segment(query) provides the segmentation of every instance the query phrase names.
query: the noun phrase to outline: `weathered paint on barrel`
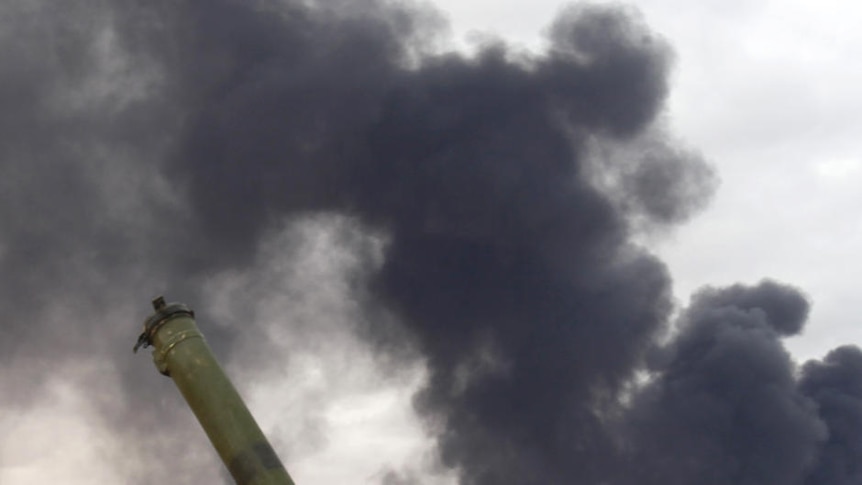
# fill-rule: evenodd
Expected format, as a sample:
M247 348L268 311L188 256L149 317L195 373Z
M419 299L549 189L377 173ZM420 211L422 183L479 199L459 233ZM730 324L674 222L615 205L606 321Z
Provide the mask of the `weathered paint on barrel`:
M154 346L153 359L160 372L172 378L189 405L237 484L244 485L294 485L292 480L241 398L217 361L196 325L193 312L184 305L174 303L167 306L161 297L153 301L156 313L147 320L137 346Z

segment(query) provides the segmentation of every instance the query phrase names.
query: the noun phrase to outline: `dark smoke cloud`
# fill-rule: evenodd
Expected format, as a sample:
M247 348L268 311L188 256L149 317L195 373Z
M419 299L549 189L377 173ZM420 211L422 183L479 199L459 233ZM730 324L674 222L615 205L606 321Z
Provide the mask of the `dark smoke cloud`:
M417 397L417 409L437 423L444 464L461 468L464 483L546 483L596 475L604 464L603 406L617 394L671 311L669 280L662 264L629 244L625 217L588 181L583 139L593 132L624 139L644 130L660 110L667 89L664 78L668 63L667 46L616 10L581 8L566 12L554 23L550 53L533 59L511 59L505 45L491 45L472 58L455 55L429 56L414 68L404 68L404 51L384 23L351 17L330 30L340 35L303 38L308 20L299 27L257 21L254 32L261 34L238 45L215 21L198 26L213 30L208 48L219 59L237 59L227 78L236 80L229 90L217 91L192 128L179 162L192 186L193 203L211 239L238 252L252 244L271 218L288 211L344 210L390 236L382 268L371 280L378 301L395 310L414 336L429 365L430 383ZM234 24L257 20L253 13L244 10L222 14ZM678 162L681 171L703 167L699 158ZM643 178L652 174L647 165L641 167Z
M0 6L4 55L0 81L0 190L0 268L2 272L0 362L16 377L0 398L4 409L21 409L43 397L42 375L73 362L101 362L100 373L81 373L74 382L86 389L108 430L129 448L126 483L195 483L224 480L202 438L180 401L153 397L174 392L148 365L127 355L135 334L129 317L147 312L141 300L162 291L193 303L206 298L206 281L223 271L256 271L262 239L297 217L336 213L386 243L379 263L369 256L353 283L366 312L358 332L391 363L418 357L427 365L428 380L413 401L437 444L443 466L455 468L462 484L653 483L857 483L860 352L848 346L804 367L800 378L780 339L801 332L809 303L797 290L774 282L701 291L682 315L677 333L662 347L672 313L671 282L664 264L632 241L642 227L665 228L684 221L705 204L716 185L714 173L697 153L681 147L660 126L671 59L669 47L632 12L618 7L579 6L564 10L551 25L547 52L527 54L493 41L471 56L439 51L440 16L427 8L372 2L131 1L50 3L30 0ZM206 329L218 352L231 353L236 326ZM415 473L383 474L382 483L419 483ZM173 463L182 448L185 468L146 468L140 463ZM243 334L266 337L261 325L245 325ZM362 253L368 239L342 242Z
M862 428L862 353L856 346L844 346L831 351L822 361L812 361L805 364L799 385L801 392L815 402L819 409L819 414L828 431L828 438L819 451L817 463L806 480L806 484L824 483L842 485L858 483L862 480L862 471L859 466L862 455L862 443L859 438Z
M802 295L792 288L767 281L753 287L738 285L723 289L706 289L697 294L681 319L682 327L678 336L667 348L667 361L656 368L656 378L635 398L628 418L634 431L633 450L637 457L638 483L745 483L776 484L799 483L813 465L817 451L826 436L826 430L817 413L816 405L799 391L791 358L779 339L788 326L801 325L808 313L808 304Z
M728 288L719 289L707 288L701 290L696 297L694 306L708 308L734 307L747 312L756 312L756 317L762 319L767 326L783 336L795 335L801 331L808 316L809 304L805 297L797 291L790 290L785 286L772 281L765 281L754 287L750 287L743 285L735 285Z
M134 35L146 31L146 38L158 39L157 28L145 29L150 12L131 2L71 2L11 1L0 6L0 35L4 51L0 79L0 195L0 273L0 303L4 316L0 331L0 363L3 367L0 401L4 416L15 416L56 400L52 388L59 378L83 393L92 409L94 425L104 425L127 452L111 460L126 484L173 480L181 484L217 478L219 467L206 446L188 446L186 436L202 436L186 410L158 396L172 391L168 383L152 379L152 369L129 357L129 340L146 310L145 301L162 288L195 297L195 279L201 276L172 269L177 254L193 247L182 226L189 214L182 196L160 173L159 162L165 160L174 130L179 126L178 109L162 95L163 79L153 52L131 50ZM189 468L149 469L141 463L165 461L182 448ZM0 455L0 467L12 471L21 464ZM90 422L82 410L76 409L80 422Z

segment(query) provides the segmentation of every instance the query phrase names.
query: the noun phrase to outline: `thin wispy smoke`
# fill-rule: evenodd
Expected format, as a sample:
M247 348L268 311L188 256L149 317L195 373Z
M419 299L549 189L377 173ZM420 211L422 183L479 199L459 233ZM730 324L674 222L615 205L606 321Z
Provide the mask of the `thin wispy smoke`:
M129 461L117 465L129 483L197 483L225 479L204 447L184 443L195 425L178 402L152 398L170 385L154 379L152 369L127 356L135 330L125 324L157 290L191 301L206 299L214 274L262 272L263 241L292 221L334 214L346 229L332 232L354 256L344 288L357 312L355 331L386 367L422 363L428 376L412 402L439 451L439 461L465 485L601 483L857 484L862 430L862 352L845 346L798 370L780 339L802 331L810 304L801 291L775 281L700 290L674 322L671 280L665 265L636 242L640 232L670 230L707 205L718 179L699 153L679 144L662 124L672 49L631 10L615 6L572 6L552 21L547 50L528 54L495 40L470 55L440 50L445 22L431 8L381 2L205 1L67 1L61 7L33 0L0 6L0 39L5 47L0 80L0 218L0 268L2 272L0 361L9 371L0 407L18 410L45 397L41 374L75 362L108 362L116 381L104 382L94 366L74 379L85 388L111 437L129 446ZM206 330L216 350L230 354L239 334L264 336L268 329L249 323ZM177 449L189 450L185 463L210 471L203 477L168 467L151 470L141 464L174 456ZM393 470L380 474L381 483L422 483L420 473ZM285 255L302 245L299 237L283 240ZM305 326L297 337L338 330Z

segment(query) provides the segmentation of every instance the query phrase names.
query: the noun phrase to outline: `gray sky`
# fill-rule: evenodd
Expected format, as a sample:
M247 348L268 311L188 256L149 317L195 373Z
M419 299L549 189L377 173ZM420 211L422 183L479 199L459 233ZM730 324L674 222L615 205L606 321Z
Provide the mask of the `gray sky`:
M766 276L800 287L812 300L812 314L804 333L787 341L797 359L819 358L837 345L862 341L856 317L862 310L854 281L862 272L862 219L862 143L857 135L862 127L862 67L857 61L862 53L862 9L846 1L685 2L668 0L636 2L650 28L667 38L675 53L666 123L683 144L699 152L716 168L722 183L709 206L691 221L666 233L643 237L670 267L676 297L683 306L693 291L704 285L754 284ZM362 238L372 260L379 257L380 240L371 234L353 234L351 225L338 217L322 216L288 223L264 235L254 261L244 270L225 270L204 276L197 308L204 307L214 321L206 323L229 332L232 324L252 315L263 333L239 339L224 362L298 484L379 483L390 470L417 477L424 483L454 484L453 476L428 474L435 462L433 448L411 406L411 397L425 377L422 365L393 369L356 337L354 317L362 311L345 276L365 264L343 241ZM47 360L19 351L8 361L25 373L0 373L0 389L23 389L27 379L40 380L36 398L21 406L7 396L0 405L0 483L123 483L158 476L136 458L128 435L116 434L106 421L104 401L123 398L109 393L125 374L97 351L60 368L45 369ZM561 6L557 1L437 1L450 16L455 43L464 47L489 34L532 49L543 49L543 31ZM124 296L102 318L111 317L108 342L125 333L131 349L153 288L166 283L152 274L134 274L114 290L119 295L129 295L138 283L143 290L134 300ZM153 370L148 356L137 355L130 365L142 367L160 406L176 406L180 399L172 385ZM209 446L192 421L186 439L204 443L190 451L189 463L205 467L202 484L224 477L213 457L194 455ZM40 317L62 321L70 307L78 319L91 315L73 300L40 312ZM115 275L89 275L86 257L75 264L84 286L109 287ZM182 214L184 202L171 199L169 186L158 186L159 204ZM123 194L123 180L115 180L114 201L136 207L134 195ZM60 335L50 345L80 345L83 349L86 338ZM124 66L104 66L104 78L116 81ZM77 92L67 101L88 103L87 92ZM123 176L143 179L150 173L143 169ZM181 455L182 451L165 451L167 457ZM7 243L0 239L0 259ZM26 343L27 333L13 335Z

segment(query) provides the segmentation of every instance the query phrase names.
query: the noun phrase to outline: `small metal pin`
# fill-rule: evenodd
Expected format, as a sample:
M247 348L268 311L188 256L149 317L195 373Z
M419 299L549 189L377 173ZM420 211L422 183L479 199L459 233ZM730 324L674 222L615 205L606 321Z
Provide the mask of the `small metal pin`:
M137 342L133 349L133 353L137 353L138 349L142 347L146 348L149 344L148 339L148 337L146 333L142 333L139 337Z

